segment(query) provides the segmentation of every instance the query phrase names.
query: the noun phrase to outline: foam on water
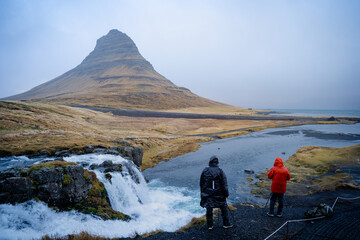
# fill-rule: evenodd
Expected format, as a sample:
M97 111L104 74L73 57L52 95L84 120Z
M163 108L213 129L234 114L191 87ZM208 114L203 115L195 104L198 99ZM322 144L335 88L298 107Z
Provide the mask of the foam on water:
M90 164L94 163L99 164L106 160L111 160L115 163L120 163L124 166L122 173L112 172L111 182L105 177L105 173L95 170L97 176L104 184L108 193L111 204L114 209L125 213L131 216L132 220L128 222L116 220L103 220L98 217L80 213L76 211L64 212L58 212L49 208L44 203L33 201L29 201L25 203L13 205L5 204L0 205L0 229L1 235L0 239L19 239L40 238L45 235L51 235L64 236L70 234L78 233L85 231L91 234L98 235L105 237L130 237L136 235L158 230L169 231L174 231L187 224L194 217L198 217L204 214L204 210L199 207L199 193L190 191L185 188L179 188L170 186L166 186L158 180L154 180L147 184L141 173L132 162L124 159L119 156L100 154L91 154L87 155L66 157L65 160L84 164L85 163Z

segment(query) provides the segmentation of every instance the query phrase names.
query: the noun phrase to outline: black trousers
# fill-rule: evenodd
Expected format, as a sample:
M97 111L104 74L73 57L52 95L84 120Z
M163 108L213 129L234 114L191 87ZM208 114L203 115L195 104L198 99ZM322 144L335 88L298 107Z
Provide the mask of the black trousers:
M222 215L223 223L223 225L228 226L230 225L228 213L227 206L227 204L224 205L220 207L219 207L221 211ZM207 225L208 227L213 226L213 208L211 207L207 207L206 210L206 215Z
M278 206L277 213L279 216L282 212L283 207L284 203L284 193L273 193L272 191L270 201L270 213L273 214L274 214L274 207L277 200L279 204Z

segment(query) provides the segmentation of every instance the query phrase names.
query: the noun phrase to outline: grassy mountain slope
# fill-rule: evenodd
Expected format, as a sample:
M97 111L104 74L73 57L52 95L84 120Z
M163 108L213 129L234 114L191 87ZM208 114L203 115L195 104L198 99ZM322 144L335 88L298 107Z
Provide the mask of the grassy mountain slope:
M73 69L54 79L38 86L24 93L6 98L6 100L27 100L54 103L65 104L99 106L118 108L158 110L186 108L193 107L220 107L230 106L200 97L194 94L188 89L177 86L155 71L152 65L142 57L133 41L125 34L116 30L111 30L108 34L100 38L97 42L95 49L84 59L82 63Z

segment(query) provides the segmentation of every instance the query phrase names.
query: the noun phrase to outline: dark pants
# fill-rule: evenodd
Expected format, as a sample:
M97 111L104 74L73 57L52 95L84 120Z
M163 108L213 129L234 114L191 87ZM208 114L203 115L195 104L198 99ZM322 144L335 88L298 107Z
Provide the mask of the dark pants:
M221 211L222 215L223 223L224 226L229 226L230 224L228 214L227 208L227 204L226 204L223 206L219 207ZM208 227L213 226L213 209L212 207L208 207L207 209L206 207L206 215L207 223Z
M278 206L277 213L279 216L282 212L283 207L284 203L284 193L273 193L272 191L270 201L270 214L274 214L274 207L277 200L279 204Z

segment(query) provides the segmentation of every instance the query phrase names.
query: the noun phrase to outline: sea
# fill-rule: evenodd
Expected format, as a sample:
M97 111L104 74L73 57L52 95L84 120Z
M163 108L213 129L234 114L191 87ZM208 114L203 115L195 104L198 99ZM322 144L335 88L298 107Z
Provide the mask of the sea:
M344 110L336 109L338 110L324 109L265 109L272 111L269 115L278 115L303 116L307 116L318 117L322 116L331 117L331 116L336 117L355 117L360 118L360 111L359 109L355 110L356 109L350 110Z

